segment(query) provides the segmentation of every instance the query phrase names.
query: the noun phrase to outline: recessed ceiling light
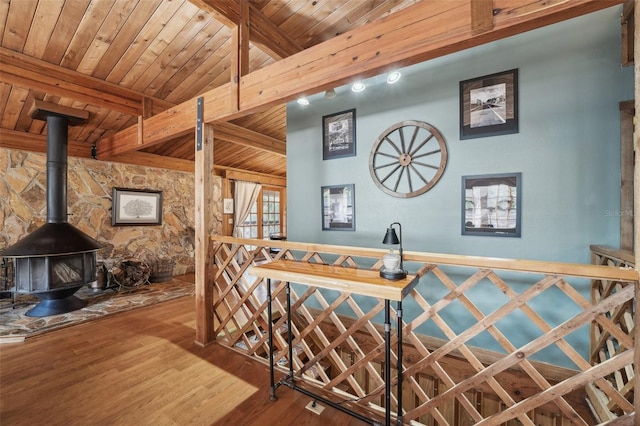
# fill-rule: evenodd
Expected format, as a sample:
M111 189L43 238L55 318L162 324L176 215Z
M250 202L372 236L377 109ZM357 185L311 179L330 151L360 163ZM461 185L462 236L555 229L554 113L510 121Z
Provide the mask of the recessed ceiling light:
M390 72L387 78L387 83L389 84L393 84L397 82L401 78L401 74L399 71Z
M353 84L351 90L354 92L362 92L366 88L365 84L359 81Z
M309 105L309 101L306 97L302 97L297 99L297 103L301 105Z

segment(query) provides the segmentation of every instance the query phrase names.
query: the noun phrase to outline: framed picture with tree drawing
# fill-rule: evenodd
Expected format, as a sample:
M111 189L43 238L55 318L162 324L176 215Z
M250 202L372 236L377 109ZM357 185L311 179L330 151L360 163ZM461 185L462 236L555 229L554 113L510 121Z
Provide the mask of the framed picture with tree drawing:
M162 225L162 191L118 188L113 188L112 209L112 226L140 225Z

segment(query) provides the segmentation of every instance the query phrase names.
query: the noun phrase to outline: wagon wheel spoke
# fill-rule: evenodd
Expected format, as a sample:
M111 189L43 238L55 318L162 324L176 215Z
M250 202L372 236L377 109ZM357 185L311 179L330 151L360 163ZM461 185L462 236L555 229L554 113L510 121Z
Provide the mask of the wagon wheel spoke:
M377 140L372 149L370 157L370 172L374 182L380 189L388 194L398 197L414 197L427 191L436 184L444 172L448 156L446 144L442 136L437 129L426 123L419 121L405 121L392 126L385 131Z

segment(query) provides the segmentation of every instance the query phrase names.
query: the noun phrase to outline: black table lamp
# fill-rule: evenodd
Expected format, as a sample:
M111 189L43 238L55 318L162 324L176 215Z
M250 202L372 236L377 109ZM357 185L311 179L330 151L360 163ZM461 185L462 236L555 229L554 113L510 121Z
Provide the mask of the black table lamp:
M402 237L401 224L398 222L394 222L388 227L382 243L386 245L399 245L399 265L392 268L390 268L385 265L380 270L380 276L386 279L393 280L397 280L405 278L407 274L403 267L403 258ZM383 263L394 263L394 255L388 254L383 259ZM393 225L397 225L400 233L400 238L398 238Z

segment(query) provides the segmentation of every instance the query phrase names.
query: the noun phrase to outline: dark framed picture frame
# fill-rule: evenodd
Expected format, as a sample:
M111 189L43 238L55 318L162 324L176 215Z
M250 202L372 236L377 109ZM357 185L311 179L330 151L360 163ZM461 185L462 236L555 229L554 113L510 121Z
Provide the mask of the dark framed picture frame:
M112 197L112 226L149 226L162 224L162 191L137 189L119 188L114 187Z
M518 69L510 70L471 79L460 82L460 139L467 139L518 133L519 129L518 106Z
M522 226L521 219L522 206L521 173L504 173L500 174L494 174L467 176L462 176L462 235L509 237L521 237L521 230Z
M321 203L322 225L322 230L345 231L355 231L355 184L345 184L343 185L321 186Z
M340 112L323 116L322 120L323 132L323 160L354 156L356 155L356 138L355 123L356 109L350 109Z

